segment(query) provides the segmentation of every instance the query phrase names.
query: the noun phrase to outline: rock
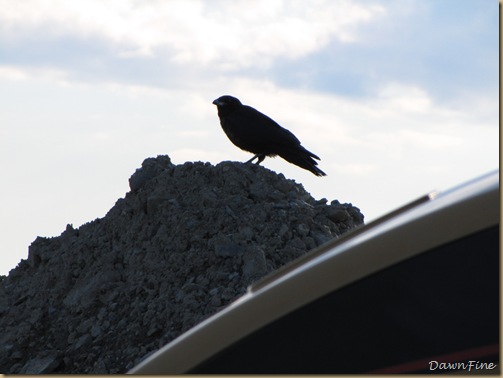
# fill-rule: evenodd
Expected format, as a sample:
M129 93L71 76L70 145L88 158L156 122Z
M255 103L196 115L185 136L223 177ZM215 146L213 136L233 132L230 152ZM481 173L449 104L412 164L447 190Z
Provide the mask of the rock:
M53 372L55 368L57 368L60 363L59 359L55 356L49 356L47 357L30 359L21 369L20 374L47 374Z
M322 244L363 223L363 216L356 207L336 201L316 200L299 184L258 165L232 162L223 162L215 166L199 162L174 165L168 156L146 159L129 180L131 190L113 206L104 218L96 219L77 228L69 224L59 237L50 238L38 237L29 248L28 258L0 280L0 371L9 374L20 373L85 374L123 373L160 347L221 309L246 292L247 285Z
M252 248L248 248L246 252L243 257L243 265L242 270L244 278L250 281L252 281L265 275L266 271L267 272L265 255L263 251L260 247L254 247Z
M239 245L237 243L231 242L227 242L223 241L225 242L219 242L215 244L215 253L217 256L224 257L228 257L237 256L243 254L243 248Z
M142 169L137 169L135 173L130 177L129 182L130 188L132 191L136 191L146 184L145 183L159 175L162 172L166 170L171 170L174 166L171 162L170 156L159 156L156 158L146 158L142 164Z

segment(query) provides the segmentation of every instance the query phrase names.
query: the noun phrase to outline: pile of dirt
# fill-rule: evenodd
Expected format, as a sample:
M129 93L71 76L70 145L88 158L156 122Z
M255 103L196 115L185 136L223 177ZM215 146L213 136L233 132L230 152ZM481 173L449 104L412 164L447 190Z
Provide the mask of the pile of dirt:
M118 201L105 217L88 223L75 230L70 224L59 237L50 238L38 237L30 246L28 259L20 262L0 283L0 371L4 373L124 373L149 354L242 295L249 284L325 242L363 223L363 216L356 207L336 201L316 200L299 184L261 166L232 162L223 162L215 166L199 162L174 165L168 156L146 159L129 180L131 191Z

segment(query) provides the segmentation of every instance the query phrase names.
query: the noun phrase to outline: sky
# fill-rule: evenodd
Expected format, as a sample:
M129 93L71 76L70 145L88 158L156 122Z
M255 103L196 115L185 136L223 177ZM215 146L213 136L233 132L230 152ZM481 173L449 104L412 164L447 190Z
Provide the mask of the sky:
M5 275L28 255L28 246L39 236L58 237L69 223L76 227L103 216L129 191L128 180L145 158L168 154L176 165L189 161L218 163L225 160L246 161L252 156L234 146L223 133L212 100L227 93L263 112L294 133L306 148L321 157L320 168L329 176L320 178L279 158L266 158L262 165L302 184L314 197L354 204L370 221L433 190L444 190L499 168L499 126L498 1L492 0L253 0L142 0L0 0L0 161L3 181L0 187L0 274Z

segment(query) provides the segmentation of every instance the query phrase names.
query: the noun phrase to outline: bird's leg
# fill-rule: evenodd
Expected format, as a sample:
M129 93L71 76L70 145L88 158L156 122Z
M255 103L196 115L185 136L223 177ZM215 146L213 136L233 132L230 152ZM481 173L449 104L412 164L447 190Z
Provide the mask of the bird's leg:
M258 159L256 163L257 165L261 163L265 158L265 154L260 153L255 155L249 160L245 162L248 163L250 163L257 158Z
M245 164L251 163L254 159L258 157L258 155L254 155L252 158L245 162Z
M254 163L258 165L265 159L266 155L264 154L257 154L258 159L256 163Z

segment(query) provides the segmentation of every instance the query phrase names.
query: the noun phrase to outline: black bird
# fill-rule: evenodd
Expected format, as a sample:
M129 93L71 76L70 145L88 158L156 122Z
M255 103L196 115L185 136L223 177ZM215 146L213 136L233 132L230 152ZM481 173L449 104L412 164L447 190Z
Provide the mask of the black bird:
M224 131L233 144L243 150L248 151L256 155L251 159L246 162L248 163L257 158L256 164L260 164L264 160L266 156L273 157L278 155L289 162L309 171L318 176L326 176L326 174L317 167L317 163L314 159L321 160L318 156L304 148L294 134L289 131L264 114L249 106L242 104L239 99L225 94L212 102L217 106L221 125Z

